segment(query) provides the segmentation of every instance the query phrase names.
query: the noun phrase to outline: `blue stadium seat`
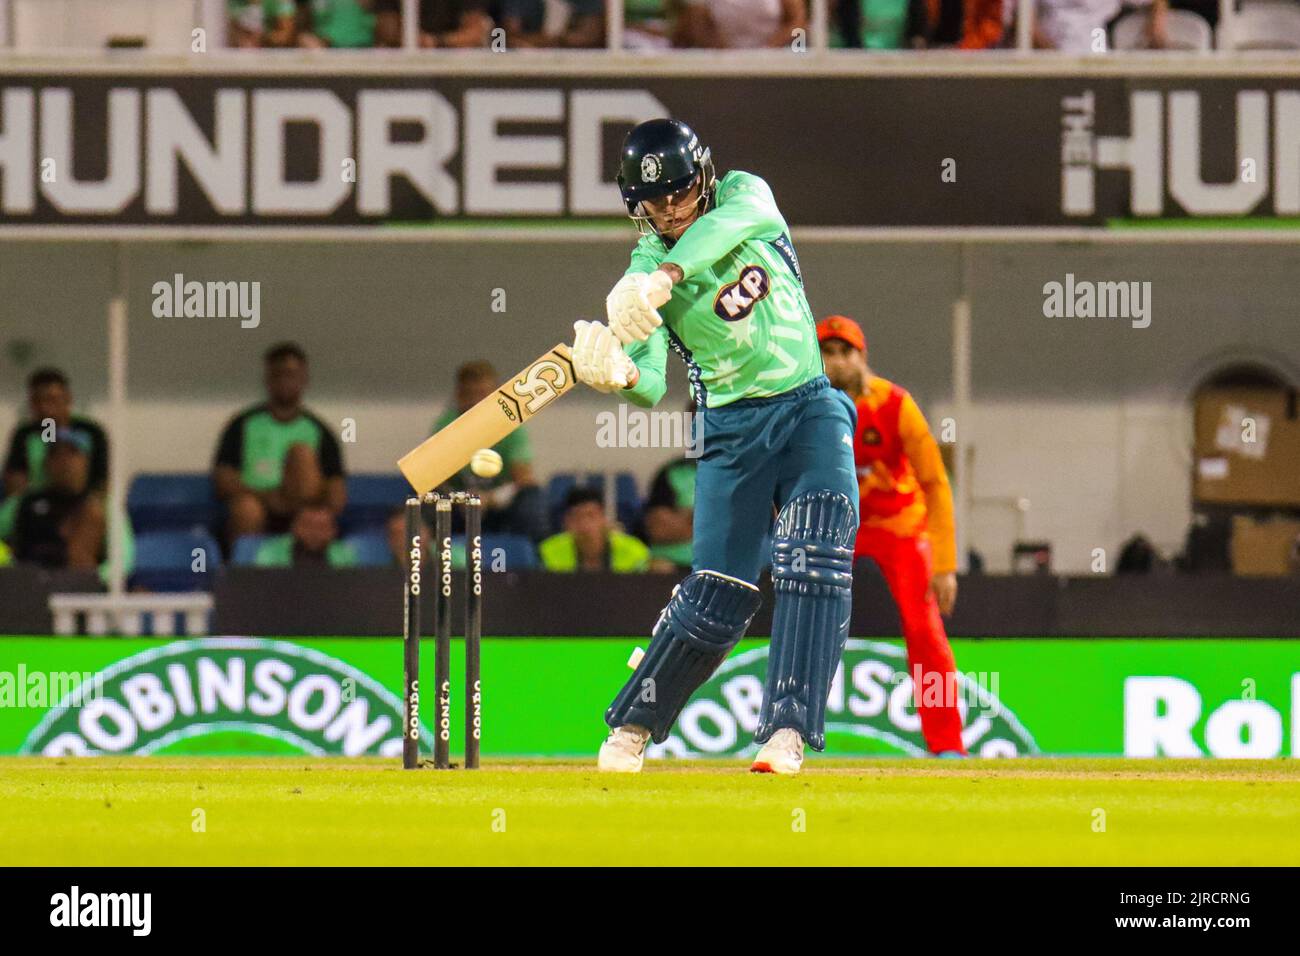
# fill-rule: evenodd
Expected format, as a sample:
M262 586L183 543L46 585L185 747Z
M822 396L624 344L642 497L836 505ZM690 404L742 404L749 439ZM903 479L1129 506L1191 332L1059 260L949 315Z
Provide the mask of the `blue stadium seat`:
M639 491L635 475L630 472L620 472L615 475L615 495L617 518L627 531L634 533L640 523L643 509L643 500Z
M563 522L564 503L570 491L576 483L576 476L572 473L562 472L551 475L546 487L546 500L547 512L552 528L557 529L562 528Z
M552 475L547 485L546 494L548 513L552 527L562 530L566 497L578 482L578 476L574 473L562 472ZM593 488L603 496L605 485L605 474L600 472L589 472L583 477L582 486Z
M536 550L531 540L525 536L509 534L484 535L482 543L483 553L483 569L485 574L501 571L508 572L533 570L539 565ZM464 535L454 535L452 539L452 565L457 570L463 570L465 566L465 556L464 549L466 539ZM504 559L504 566L494 565L498 558Z
M483 543L484 563L485 571L492 572L498 548L505 563L504 571L523 571L532 570L537 567L537 554L532 542L527 536L507 534L499 534L484 537Z
M382 528L391 512L402 505L413 492L403 476L397 473L366 473L347 476L347 503L339 521L340 531L346 534Z
M136 476L129 487L127 498L127 508L134 530L139 533L151 531L209 529L216 519L217 507L209 475L205 473L143 473Z
M215 539L205 530L190 531L148 531L135 536L135 569L131 579L132 586L154 591L179 592L210 590L215 573L221 565L220 548ZM202 549L205 570L201 572L194 571L195 549Z
M262 535L243 535L235 540L230 560L231 566L252 566L258 550L268 536Z
M378 531L369 531L346 536L344 540L353 547L357 555L359 566L378 567L393 565L394 561L389 546L386 534Z

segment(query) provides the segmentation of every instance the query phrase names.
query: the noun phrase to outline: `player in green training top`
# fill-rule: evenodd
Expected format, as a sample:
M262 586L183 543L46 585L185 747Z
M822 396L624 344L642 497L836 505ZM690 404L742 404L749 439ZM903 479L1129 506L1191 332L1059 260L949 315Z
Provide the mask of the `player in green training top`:
M593 387L650 407L664 397L666 352L672 348L685 361L704 434L696 478L692 573L678 586L656 626L645 656L605 714L612 731L600 751L601 770L640 771L647 740L663 742L687 701L743 636L761 601L755 582L770 562L776 593L766 687L758 715L756 771L797 773L806 744L823 750L825 703L846 640L851 602L851 560L857 524L857 487L853 457L854 407L823 375L819 345L788 228L765 181L737 170L716 179L710 153L686 124L661 118L641 124L628 135L621 154L619 185L630 215L642 233L626 273L607 298L607 323L578 322L573 356L578 377Z

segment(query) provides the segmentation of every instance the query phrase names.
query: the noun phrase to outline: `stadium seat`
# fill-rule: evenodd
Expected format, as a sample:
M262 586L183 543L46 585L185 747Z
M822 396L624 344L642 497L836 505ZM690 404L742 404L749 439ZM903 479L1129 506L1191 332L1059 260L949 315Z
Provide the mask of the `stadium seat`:
M526 571L535 569L538 565L536 550L531 540L524 536L506 534L484 535L482 544L483 550L484 573L494 573L494 563L503 560L504 566L498 563L495 567L495 571ZM465 535L454 535L451 540L453 569L460 571L465 569Z
M154 531L138 534L135 539L135 568L130 585L154 591L177 592L208 590L221 563L220 548L215 539L205 530L191 531ZM195 549L203 551L204 571L200 573L194 569Z
M206 530L212 526L216 517L217 509L210 478L206 473L143 473L136 476L129 487L127 498L128 515L136 532Z
M630 531L638 527L643 512L643 501L639 491L635 475L630 472L620 472L615 475L615 495L617 518L624 528Z
M552 528L562 528L565 499L576 484L576 475L572 473L555 473L549 480L546 487L547 510Z
M1231 25L1220 23L1215 44L1221 49L1244 50L1291 50L1300 49L1300 5L1288 2L1264 2L1247 4L1233 18Z
M230 560L231 566L252 566L258 550L266 539L266 535L243 535L235 540Z
M537 557L535 548L531 540L525 536L506 534L484 536L483 547L485 571L493 571L493 563L499 557L504 560L504 570L509 571L522 571L533 570L537 565Z
M348 534L382 527L393 510L401 506L412 492L408 483L400 474L376 473L351 475L347 477L347 503L339 519L340 532Z
M1212 49L1213 31L1208 22L1198 14L1182 10L1168 10L1166 22L1167 49L1181 51L1200 51ZM1148 50L1147 28L1150 15L1145 11L1135 11L1122 17L1113 27L1113 44L1115 50Z
M568 494L578 483L578 475L574 473L562 472L553 475L547 485L547 505L552 527L562 529L565 505ZM583 477L581 486L593 488L604 497L606 484L606 475L602 472L588 472Z
M357 556L358 564L367 567L382 567L394 564L387 537L383 532L375 531L367 531L346 536L343 540L353 548Z

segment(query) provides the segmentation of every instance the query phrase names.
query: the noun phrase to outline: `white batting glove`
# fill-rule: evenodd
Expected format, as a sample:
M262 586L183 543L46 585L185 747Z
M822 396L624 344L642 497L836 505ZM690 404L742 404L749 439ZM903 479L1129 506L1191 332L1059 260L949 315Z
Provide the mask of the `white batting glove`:
M621 389L635 383L639 375L637 367L624 352L621 344L608 327L601 323L590 321L579 321L574 323L575 339L571 352L577 378L598 391L607 393Z
M623 277L615 286L606 299L608 326L622 344L626 345L636 341L645 341L663 322L656 308L667 302L671 294L672 281L664 272L656 270L652 273L631 273Z

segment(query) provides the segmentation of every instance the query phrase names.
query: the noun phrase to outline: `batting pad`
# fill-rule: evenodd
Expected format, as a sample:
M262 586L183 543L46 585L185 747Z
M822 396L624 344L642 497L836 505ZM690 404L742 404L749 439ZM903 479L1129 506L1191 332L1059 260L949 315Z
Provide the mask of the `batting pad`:
M630 723L649 728L654 742L663 742L691 695L709 678L743 636L760 604L760 593L756 586L710 570L692 573L674 589L673 596L657 621L647 653L604 715L611 729Z
M778 517L774 533L772 573L775 591L774 621L769 652L767 685L755 740L763 744L780 728L797 730L811 748L821 752L825 746L824 724L827 695L847 638L851 608L853 544L857 523L853 502L839 492L821 491L802 495L788 502Z

